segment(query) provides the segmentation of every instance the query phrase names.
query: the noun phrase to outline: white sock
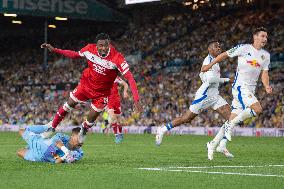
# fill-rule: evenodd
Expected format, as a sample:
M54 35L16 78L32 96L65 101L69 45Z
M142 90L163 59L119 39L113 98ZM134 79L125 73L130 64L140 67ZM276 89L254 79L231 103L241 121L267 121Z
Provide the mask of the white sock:
M168 123L165 125L161 127L161 131L164 133L171 130L173 127L172 123L170 123L172 122Z
M223 124L222 126L217 134L214 139L210 142L213 147L216 148L216 147L222 139L224 135L225 131L224 126Z
M161 129L162 132L164 133L168 131L168 128L166 126L162 126Z
M232 126L234 126L247 119L247 118L254 117L257 115L254 111L254 110L250 108L247 108L244 110L232 120L231 120L230 124L231 122Z
M219 146L223 149L226 149L226 145L228 140L227 140L226 136L225 138L224 136L220 142Z

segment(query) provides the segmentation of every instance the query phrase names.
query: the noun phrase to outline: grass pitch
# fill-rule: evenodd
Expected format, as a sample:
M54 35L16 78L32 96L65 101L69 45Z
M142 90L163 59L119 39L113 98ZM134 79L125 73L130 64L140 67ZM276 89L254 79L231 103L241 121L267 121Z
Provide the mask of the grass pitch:
M57 165L46 163L40 163L28 162L18 158L16 154L17 149L24 147L26 143L15 133L0 133L0 189L20 188L35 189L37 188L42 189L57 189L106 188L145 188L149 189L154 188L199 188L228 188L232 189L237 188L247 188L251 189L270 188L284 188L284 138L265 138L243 137L234 137L229 146L230 151L236 156L233 160L229 160L220 154L216 154L211 162L207 160L207 151L205 147L206 142L213 139L205 136L178 135L165 137L162 146L158 147L154 145L154 135L126 135L123 143L118 145L113 142L113 135L90 134L83 148L84 152L84 158L79 162L75 164L67 164Z

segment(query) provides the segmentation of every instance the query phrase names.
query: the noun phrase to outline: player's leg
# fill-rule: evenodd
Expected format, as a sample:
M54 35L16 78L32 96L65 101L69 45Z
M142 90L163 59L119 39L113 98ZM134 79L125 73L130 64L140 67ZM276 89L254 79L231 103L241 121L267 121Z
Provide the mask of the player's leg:
M120 143L121 141L120 142L120 137L118 121L118 117L117 113L116 115L114 110L112 107L111 109L107 109L109 110L107 111L109 116L108 119L108 121L111 126L113 130L113 132L115 136L115 141L116 143Z
M156 137L156 145L160 146L159 145L161 144L164 134L168 131L169 131L175 127L177 127L181 125L186 123L190 123L198 114L194 113L190 110L189 109L186 113L182 114L182 116L176 118L171 122L167 123L161 127L158 127Z
M25 131L25 129L19 129L19 131L18 132L21 137L22 137Z
M173 121L169 122L161 127L160 126L157 130L156 139L156 145L160 145L162 141L163 137L164 134L168 131L169 131L175 127L179 126L186 123L190 123L200 112L200 111L209 107L212 105L213 101L208 100L207 95L208 87L209 89L208 85L204 84L202 84L200 88L197 90L194 101L192 103L188 111L184 114L182 114L182 116L175 118Z
M17 152L17 154L19 157L24 159L26 153L28 149L26 148L21 148L23 149L19 149ZM19 132L18 132L21 137L22 137L25 131L25 129L19 129Z
M48 129L48 126L46 125L36 125L34 126L27 126L26 129L27 130L32 132L36 134L40 134L44 132Z
M19 149L17 152L18 157L22 158L23 160L25 156L28 149L26 148L21 148L23 149Z
M78 85L71 93L70 91L70 96L67 102L65 102L63 106L59 108L51 123L50 123L52 127L53 128L55 129L65 117L69 112L71 112L78 103L82 103L89 99L88 98L84 93L84 90L82 86Z
M219 96L217 101L216 101L212 107L215 111L219 113L225 120L229 120L231 112L230 107L226 101L220 96ZM224 124L220 129L219 131L215 137L210 143L215 150L216 147L222 139L224 135Z
M92 102L89 114L88 114L87 118L82 124L81 131L80 133L82 137L82 140L84 140L84 137L88 131L88 129L95 125L95 121L100 114L104 109L106 106L108 102L108 98L106 97L101 97L99 98L93 99Z
M82 86L78 85L71 93L70 91L70 96L67 102L65 102L63 106L59 108L57 112L51 122L46 125L49 127L43 134L42 132L41 136L44 138L48 138L54 133L56 128L60 123L66 116L69 112L71 112L78 103L82 103L89 99L88 98L85 94L84 90Z
M261 106L259 102L255 102L255 103L246 108L238 115L233 119L231 121L232 125L237 125L241 122L242 122L248 118L257 116L258 115L262 113L262 111L263 111Z
M231 141L231 134L233 127L237 125L247 119L251 117L255 117L260 114L262 113L262 108L260 104L256 98L253 93L247 90L242 90L241 86L237 87L238 95L238 100L242 106L243 111L240 112L236 117L231 120L227 127L225 127L225 135L228 140Z
M26 141L28 145L26 148L22 149L21 149L17 152L18 156L26 160L31 161L41 161L42 155L43 155L42 152L46 150L48 146L47 145L47 144L43 142L43 138L39 135L32 132L26 129L20 129L19 132L20 136Z
M229 158L233 158L234 156L228 150L226 146L228 140L227 139L224 134L225 134L224 125L220 128L220 129L218 133L215 137L210 143L216 148L216 151L225 155L225 156ZM231 112L230 107L227 103L226 105L220 107L215 110L225 119L228 120L230 120L231 115L230 112ZM236 114L232 114L233 117ZM216 147L217 144L219 144L217 148Z
M123 129L120 123L120 117L121 119L120 114L120 113L115 115L117 115L117 125L118 129L119 137L120 142L122 142L124 138L124 136Z
M72 111L74 108L79 102L77 99L76 101L71 97L69 97L68 101L64 103L64 105L60 107L52 120L51 123L49 123L52 127L53 128L55 129L65 117L68 113Z
M213 109L219 113L225 120L229 120L230 114L230 107L226 101L226 100L221 97L221 96L217 94L215 97L216 100L214 102L211 107ZM223 125L222 125L216 136L215 136L213 140L207 143L208 158L209 160L213 160L214 152L217 146L220 142L222 139L224 135L224 126L226 123Z
M122 142L124 137L123 133L122 132L122 127L119 122L119 120L121 112L121 108L120 99L116 98L110 98L110 100L108 104L109 122L112 127L114 130L115 138L115 142L118 143Z

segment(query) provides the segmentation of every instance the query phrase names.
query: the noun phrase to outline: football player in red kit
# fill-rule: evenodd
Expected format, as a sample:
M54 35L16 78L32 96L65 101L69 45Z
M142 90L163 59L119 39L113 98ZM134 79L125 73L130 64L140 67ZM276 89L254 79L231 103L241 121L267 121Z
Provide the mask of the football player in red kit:
M46 48L51 52L62 55L66 57L74 59L79 58L83 58L87 60L88 67L83 72L79 83L75 89L70 94L68 101L63 106L59 108L56 114L52 120L48 125L49 129L41 135L45 138L52 136L50 135L55 132L55 129L64 118L78 103L82 103L90 99L92 100L91 106L91 110L86 119L82 124L81 135L85 135L89 129L95 124L95 120L104 109L108 103L108 98L110 95L113 84L119 73L128 81L133 95L135 111L141 112L142 108L139 102L139 96L136 83L131 72L130 72L128 63L126 61L123 55L116 50L111 44L109 36L107 34L101 33L96 36L95 44L89 44L77 52L69 50L64 50L56 48L49 44L45 43L41 45L41 48Z
M115 142L118 143L122 142L123 138L122 126L120 125L119 120L121 112L121 101L118 89L118 85L122 85L124 89L123 92L123 96L124 98L128 98L128 92L127 94L128 88L128 84L123 80L119 77L117 77L114 82L113 86L111 90L111 94L109 97L109 99L108 104L106 108L109 115L108 118L108 122L111 126L115 135Z

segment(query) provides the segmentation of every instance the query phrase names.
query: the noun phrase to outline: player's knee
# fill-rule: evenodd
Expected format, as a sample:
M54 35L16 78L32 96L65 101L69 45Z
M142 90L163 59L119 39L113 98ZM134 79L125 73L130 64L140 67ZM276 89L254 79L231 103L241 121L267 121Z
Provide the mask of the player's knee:
M93 117L89 116L87 116L87 121L91 123L93 123L95 120Z
M95 121L99 115L100 113L101 112L97 112L93 110L91 110L88 115L87 117L87 121L92 123L95 122Z
M226 120L230 120L231 114L230 112L227 112L224 117Z
M260 115L263 111L262 107L260 106L257 107L253 109L257 115Z
M116 123L117 121L117 117L115 116L109 116L108 119L109 124Z
M190 112L188 112L181 117L183 123L187 123L191 121L193 117L193 114Z
M23 158L24 158L24 151L25 150L21 149L19 150L18 150L16 154L17 154L18 157Z
M79 103L75 102L72 98L69 98L66 104L70 107L73 108Z
M109 124L116 123L117 122L117 118L116 115L115 115L113 110L111 109L109 109L107 113L108 113L108 122Z

